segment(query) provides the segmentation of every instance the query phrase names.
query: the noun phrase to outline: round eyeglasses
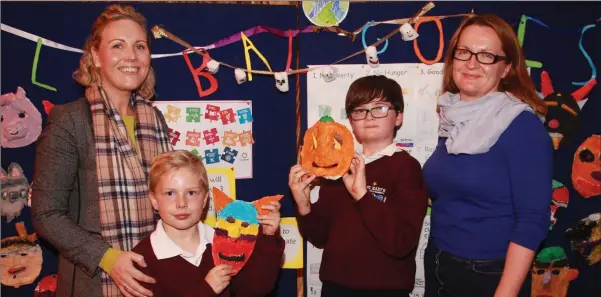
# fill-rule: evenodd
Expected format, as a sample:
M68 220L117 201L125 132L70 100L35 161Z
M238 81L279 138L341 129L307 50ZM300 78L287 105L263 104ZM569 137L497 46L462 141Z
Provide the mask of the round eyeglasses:
M506 57L487 52L480 52L476 53L466 49L454 49L454 58L461 61L466 61L470 60L473 55L476 55L476 59L479 63L488 65L497 63L502 60L506 60Z
M353 120L362 120L366 118L368 113L370 113L371 114L373 118L382 118L387 117L389 111L392 110L392 106L388 106L384 105L385 106L379 106L367 109L361 108L355 109L350 113L349 117Z

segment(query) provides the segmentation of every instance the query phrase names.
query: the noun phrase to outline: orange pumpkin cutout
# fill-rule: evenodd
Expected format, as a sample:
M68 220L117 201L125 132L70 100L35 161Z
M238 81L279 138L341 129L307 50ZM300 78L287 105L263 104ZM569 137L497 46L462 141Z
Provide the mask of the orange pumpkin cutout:
M341 124L337 123L329 116L324 116L310 128L305 132L301 154L301 166L310 173L317 176L328 177L339 177L348 172L354 153L354 139L352 134L347 127Z
M574 189L584 198L588 198L601 195L601 135L592 135L581 144L574 155L572 170L572 181Z

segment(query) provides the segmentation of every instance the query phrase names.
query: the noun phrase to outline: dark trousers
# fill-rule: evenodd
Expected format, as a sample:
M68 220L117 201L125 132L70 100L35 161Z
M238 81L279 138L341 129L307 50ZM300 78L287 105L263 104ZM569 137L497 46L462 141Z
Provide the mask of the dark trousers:
M424 261L425 275L426 280L424 297L493 297L500 280L503 272L505 259L487 260L474 260L458 257L438 249L431 241L426 250ZM529 273L519 293L518 297L530 297L531 289L531 274Z
M322 285L321 297L408 297L412 290L363 290L350 288L346 287L330 282L325 281Z

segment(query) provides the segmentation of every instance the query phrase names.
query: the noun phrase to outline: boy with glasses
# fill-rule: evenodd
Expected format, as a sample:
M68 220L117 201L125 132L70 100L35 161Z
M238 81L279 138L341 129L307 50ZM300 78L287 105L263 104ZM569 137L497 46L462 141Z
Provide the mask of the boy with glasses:
M362 145L362 150L355 155L351 163L350 171L338 180L322 180L318 200L313 204L309 201L310 183L316 178L297 165L290 168L289 185L297 206L297 217L302 235L314 245L324 249L320 270L320 278L323 283L321 297L337 296L358 297L377 296L381 297L394 296L408 296L413 289L416 266L415 255L427 206L427 192L423 181L420 163L393 143L396 132L402 123L404 105L401 87L395 81L384 76L366 76L352 83L347 94L345 108L355 136Z

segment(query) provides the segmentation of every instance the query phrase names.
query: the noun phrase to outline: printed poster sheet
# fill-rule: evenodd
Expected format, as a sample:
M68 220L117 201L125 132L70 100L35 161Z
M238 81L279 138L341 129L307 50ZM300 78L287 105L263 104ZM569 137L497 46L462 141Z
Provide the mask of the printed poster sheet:
M169 138L174 149L183 149L188 150L201 158L206 168L220 168L229 167L235 169L235 178L239 179L252 178L253 174L252 159L252 143L254 142L252 134L252 106L251 101L158 101L153 104L162 112L169 127Z
M396 144L407 151L423 165L435 149L437 142L438 116L436 112L437 101L441 94L443 64L426 65L419 63L405 63L401 64L380 64L377 68L372 68L367 65L336 65L335 81L325 82L321 69L307 73L307 119L308 127L312 126L322 115L329 115L337 122L351 128L344 109L346 93L353 81L361 77L369 75L384 75L398 82L402 88L404 101L404 117L402 126L398 131L395 140ZM319 269L321 260L322 250L315 247L307 242L307 261L306 265L307 295L312 297L321 295L321 283L319 279ZM425 280L424 277L423 256L427 243L430 220L426 217L423 226L416 257L417 270L414 290L411 296L416 297L423 297ZM318 188L314 188L311 193L311 201L315 202L318 198Z

